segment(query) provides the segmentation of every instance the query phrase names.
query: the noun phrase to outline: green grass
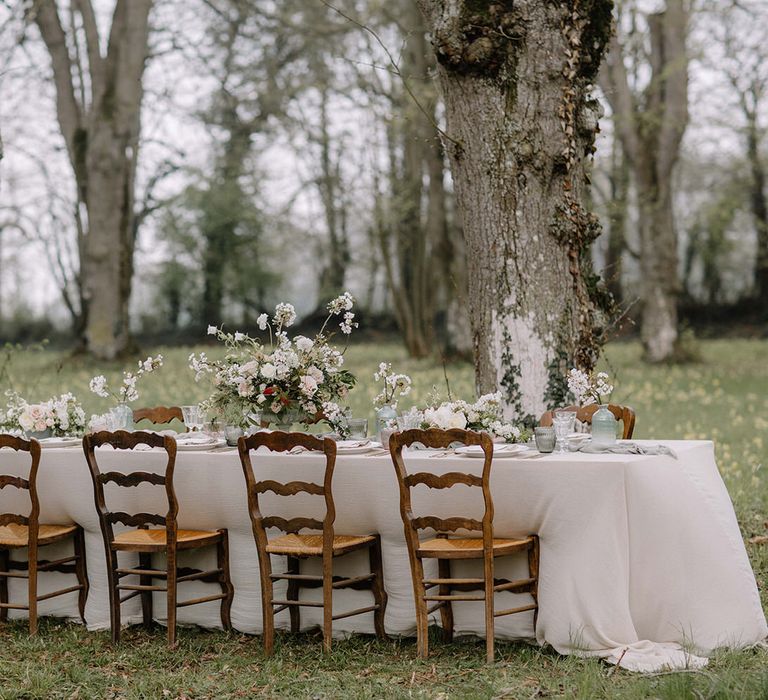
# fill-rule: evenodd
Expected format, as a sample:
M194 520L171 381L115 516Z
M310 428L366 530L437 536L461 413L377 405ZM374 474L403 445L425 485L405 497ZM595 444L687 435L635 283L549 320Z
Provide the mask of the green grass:
M239 697L396 698L768 698L768 651L762 649L718 653L704 671L641 676L609 667L596 660L562 657L552 651L523 644L498 644L496 665L486 667L482 646L476 639L445 645L436 638L429 661L417 662L412 640L384 643L362 636L335 643L331 656L323 656L317 635L279 636L276 657L264 659L258 638L181 628L179 651L168 652L161 629L150 635L137 628L128 630L120 647L112 650L106 633L86 633L81 627L45 619L39 638L31 641L18 621L0 627L0 698L235 698ZM702 363L676 367L648 367L640 362L640 348L634 344L616 344L608 348L606 363L616 383L615 401L632 405L638 413L636 438L714 438L720 470L732 497L745 538L766 533L768 498L765 472L768 432L768 341L724 340L701 342ZM121 366L98 366L87 360L49 351L20 355L11 370L18 388L32 401L70 389L83 399L89 412L105 411L109 404L87 393L88 379L98 372L117 379ZM385 359L412 376L416 387L408 403L423 401L435 386L445 394L444 369L433 361L410 361L398 344L352 346L346 360L361 382L349 397L354 414L372 416L373 372L378 362ZM140 385L140 405L186 403L204 398L208 388L194 383L185 361L192 348L153 348L166 356L166 367ZM764 608L768 608L768 545L747 545L761 591ZM472 367L453 363L446 368L453 396L473 396Z

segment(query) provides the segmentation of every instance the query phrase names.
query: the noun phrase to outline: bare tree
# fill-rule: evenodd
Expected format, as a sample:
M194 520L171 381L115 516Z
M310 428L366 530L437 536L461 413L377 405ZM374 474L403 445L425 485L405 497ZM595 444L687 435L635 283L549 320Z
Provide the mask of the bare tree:
M564 375L571 362L589 370L598 358L601 335L592 291L596 288L588 257L589 246L600 230L596 217L584 207L587 157L591 152L597 121L597 103L590 98L590 82L595 78L610 32L611 0L490 2L419 0L434 45L447 120L445 143L450 160L467 249L469 268L469 297L477 387L480 393L502 389L509 413L536 413L565 399Z
M667 0L665 10L648 16L650 78L642 91L631 82L625 63L625 54L618 32L611 39L609 55L600 76L601 84L613 111L616 131L632 171L637 189L639 207L641 287L641 334L646 360L660 363L674 358L679 335L677 303L680 290L676 233L673 210L673 173L688 120L686 33L688 22L687 0Z
M86 348L97 357L111 359L128 349L130 340L128 306L132 283L135 236L134 190L143 92L142 77L148 52L149 20L152 0L116 0L104 53L92 0L72 0L67 29L55 0L34 0L32 15L50 56L57 98L58 119L77 186L78 209L84 232L80 260L83 292Z

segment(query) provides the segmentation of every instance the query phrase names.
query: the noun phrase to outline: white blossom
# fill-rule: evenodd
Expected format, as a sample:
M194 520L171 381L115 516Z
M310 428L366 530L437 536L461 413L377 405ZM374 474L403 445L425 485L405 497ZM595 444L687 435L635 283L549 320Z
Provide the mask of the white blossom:
M289 327L295 322L297 315L294 306L288 303L278 303L275 309L274 320L279 327Z
M257 324L259 329L263 331L266 330L268 323L268 315L265 313L261 313L257 319Z

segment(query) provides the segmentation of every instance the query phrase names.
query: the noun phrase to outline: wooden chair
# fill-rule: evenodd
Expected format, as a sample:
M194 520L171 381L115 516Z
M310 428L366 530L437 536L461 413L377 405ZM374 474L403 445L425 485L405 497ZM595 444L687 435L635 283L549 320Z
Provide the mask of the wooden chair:
M150 408L146 407L133 410L133 422L137 423L142 420L146 420L153 425L163 425L171 423L174 419L184 423L183 414L181 408L177 406L165 407L167 406L159 406Z
M428 615L439 608L445 640L450 641L453 635L452 601L485 601L486 650L487 662L494 660L494 617L534 610L534 630L538 612L539 540L537 534L521 538L495 538L493 528L494 508L489 485L492 460L493 444L488 434L462 430L413 429L391 434L389 445L400 490L400 506L409 554L416 607L418 652L420 658L428 657ZM407 473L401 450L417 442L429 447L444 449L455 442L481 446L485 454L481 476L460 472L451 472L441 475L428 472ZM415 517L412 510L411 489L421 484L431 489L447 489L458 484L482 488L484 511L482 520L460 517L441 518L429 515ZM494 579L494 558L527 551L529 576L524 579L510 581ZM483 563L483 578L452 578L450 562L455 559L481 559ZM531 594L534 603L494 612L494 593L502 591ZM438 560L438 578L425 578L422 561L426 558ZM458 529L483 533L481 537L455 537ZM420 541L419 530L433 529L438 536ZM467 591L482 590L480 595L468 595ZM437 594L427 592L437 586Z
M177 525L178 503L173 485L176 450L175 438L146 432L105 431L84 436L83 447L93 481L96 507L104 540L109 588L112 641L118 643L120 635L120 605L139 594L142 599L143 623L149 629L152 623L152 591L167 592L167 630L169 646L176 644L176 608L217 600L221 600L220 616L224 629L231 630L230 609L233 597L233 588L230 580L227 530L180 530ZM110 445L116 449L132 449L141 444L164 449L167 455L167 463L163 474L135 471L125 474L113 471L101 473L94 449L103 445ZM134 487L144 483L165 487L168 509L166 514L112 512L106 505L104 487L109 482L121 487ZM216 545L217 568L207 571L177 567L177 551L202 548ZM221 593L177 602L177 584L195 580L220 584ZM117 551L138 552L140 566L124 568L118 564ZM167 565L165 569L152 568L151 553L166 553ZM112 527L116 522L136 528L115 534ZM121 578L133 575L139 577L139 584L123 584ZM166 579L166 586L153 585L153 579ZM120 591L131 591L128 595L120 598ZM157 524L161 529L147 527Z
M30 454L31 462L28 478L9 475L0 475L0 490L8 486L29 491L31 507L28 517L13 513L0 514L0 621L6 621L9 609L28 610L30 636L37 634L37 606L38 602L79 590L78 606L81 618L85 624L85 607L89 586L87 574L83 530L77 525L39 524L40 507L36 486L41 451L40 444L35 440L28 441L11 435L0 435L0 448L7 447ZM49 571L76 574L78 584L39 596L37 592L38 572ZM74 555L53 560L38 560L39 548L71 538L73 542ZM8 593L8 578L28 578L28 599L26 604L10 603ZM28 548L27 562L10 561L10 549Z
M613 404L609 404L608 408L623 425L623 439L630 439L632 438L636 417L634 410L630 407ZM593 415L600 408L596 403L584 406L569 406L564 410L572 410L576 412L576 420L591 425ZM549 410L542 415L540 421L540 426L551 426L553 422L553 411Z
M387 598L384 588L380 538L378 534L360 535L336 535L334 528L336 511L332 491L332 481L336 457L336 443L329 438L321 439L307 434L276 432L260 433L238 439L238 446L247 486L249 509L259 559L262 597L264 650L267 655L273 654L275 613L289 608L292 633L300 631L300 606L323 607L323 638L325 651L331 650L332 621L373 611L375 631L379 638L385 638L384 621ZM262 446L276 452L286 452L298 446L325 454L324 484L298 481L283 483L272 480L255 480L250 452ZM301 517L286 519L275 515L265 516L260 510L259 495L269 491L279 496L291 496L302 492L323 497L325 501L325 515L323 520ZM345 578L332 576L333 559L365 548L369 552L370 574ZM332 591L346 588L372 590L374 605L333 615ZM311 557L322 558L322 575L301 574L299 560ZM299 590L303 587L312 588L323 586L323 602L299 600ZM274 600L273 584L275 580L287 580L287 600ZM272 573L271 555L287 556L287 572ZM272 527L280 529L285 535L269 538L266 530ZM298 534L302 529L321 530L322 534Z

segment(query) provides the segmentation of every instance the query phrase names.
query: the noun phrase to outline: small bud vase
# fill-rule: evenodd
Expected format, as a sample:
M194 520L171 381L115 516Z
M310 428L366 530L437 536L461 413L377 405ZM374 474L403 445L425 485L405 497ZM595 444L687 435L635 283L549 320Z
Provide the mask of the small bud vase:
M392 427L397 417L397 412L391 405L384 405L376 411L376 429L379 440L386 448L388 445L388 438L392 431Z
M618 422L614 415L609 409L607 404L602 404L592 416L592 428L591 432L593 444L599 446L611 445L616 443L616 437Z

